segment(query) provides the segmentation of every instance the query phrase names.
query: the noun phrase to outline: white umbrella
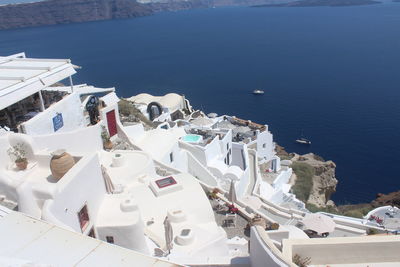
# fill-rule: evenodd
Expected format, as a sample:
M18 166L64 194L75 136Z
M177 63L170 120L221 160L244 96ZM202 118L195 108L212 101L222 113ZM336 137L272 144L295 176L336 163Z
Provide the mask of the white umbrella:
M228 199L233 205L237 200L235 188L235 185L233 180L231 180L230 188L229 191L228 195Z
M107 172L107 169L102 165L101 164L101 169L103 177L105 184L106 192L109 194L113 194L115 190L115 188L111 179Z
M169 219L168 220L168 216L167 215L163 223L164 225L165 234L166 246L166 251L167 249L169 254L171 250L173 246L172 240L173 242L173 231L172 226Z
M383 223L383 225L384 225L386 229L395 230L400 230L400 218L386 218Z
M311 230L318 233L319 234L325 233L329 233L334 231L336 225L332 218L322 214L312 213L307 213L305 217L303 218L302 222L304 225L306 229Z

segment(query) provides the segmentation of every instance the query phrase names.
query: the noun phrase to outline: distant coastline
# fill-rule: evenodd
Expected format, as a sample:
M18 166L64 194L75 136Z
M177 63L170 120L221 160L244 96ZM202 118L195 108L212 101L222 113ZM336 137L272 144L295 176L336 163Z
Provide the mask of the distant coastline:
M370 5L377 4L381 4L381 2L373 0L299 0L301 1L297 1L279 4L271 4L252 6L255 7L307 7L328 6L332 7L351 6ZM394 0L392 1L400 2L400 0Z
M14 0L19 3L0 5L0 30L19 28L61 24L118 19L132 18L151 15L161 11L172 11L185 10L199 8L205 8L227 6L235 6L242 5L246 6L261 5L271 3L272 0L175 0L170 0L163 2L156 0L143 0L139 1L127 0L49 0L42 1L38 0L33 0L28 3L24 0Z

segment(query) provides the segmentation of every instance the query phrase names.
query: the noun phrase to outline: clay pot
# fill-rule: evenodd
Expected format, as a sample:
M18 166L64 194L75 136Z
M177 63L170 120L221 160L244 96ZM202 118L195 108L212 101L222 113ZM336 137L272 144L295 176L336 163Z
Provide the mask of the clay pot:
M28 162L26 159L25 160L15 161L15 163L19 170L25 170L27 168Z
M53 156L50 162L50 167L52 174L53 178L57 179L58 180L62 178L75 164L75 161L73 157L68 153L63 150L60 150L53 153L52 154Z

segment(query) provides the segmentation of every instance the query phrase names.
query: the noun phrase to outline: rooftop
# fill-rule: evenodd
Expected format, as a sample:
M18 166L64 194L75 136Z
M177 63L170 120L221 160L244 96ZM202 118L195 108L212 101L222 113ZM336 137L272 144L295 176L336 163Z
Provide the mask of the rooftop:
M0 248L0 266L63 266L161 266L170 267L179 265L171 263L124 248L106 243L97 239L63 229L43 221L37 220L21 213L11 211L0 206L0 230L1 240L3 244Z

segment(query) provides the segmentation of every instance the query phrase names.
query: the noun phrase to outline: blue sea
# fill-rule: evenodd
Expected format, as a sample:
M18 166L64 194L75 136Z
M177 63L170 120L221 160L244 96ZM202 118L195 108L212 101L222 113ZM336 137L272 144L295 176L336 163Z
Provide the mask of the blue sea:
M140 18L0 31L0 54L5 55L25 51L29 57L71 58L74 64L84 67L74 77L74 83L84 82L101 87L115 86L121 96L127 97L143 92L158 95L174 92L187 95L194 107L210 112L233 115L268 125L274 136L275 141L291 152L305 153L313 152L336 162L339 184L332 200L340 204L372 201L378 192L386 193L400 190L400 177L398 169L400 152L400 3L388 3L378 5L349 7L273 8L232 7L163 13ZM297 145L294 141L302 131L312 142L311 146ZM266 95L254 96L251 92L255 89L263 89Z

